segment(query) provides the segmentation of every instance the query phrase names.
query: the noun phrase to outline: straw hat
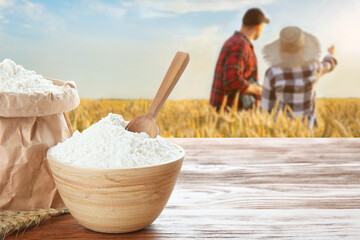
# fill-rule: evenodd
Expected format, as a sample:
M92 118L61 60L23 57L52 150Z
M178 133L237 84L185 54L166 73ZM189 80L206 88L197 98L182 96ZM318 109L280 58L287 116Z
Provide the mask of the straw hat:
M274 66L278 66L282 67L289 68L297 66L301 66L318 60L321 52L321 48L318 39L314 36L308 33L303 31L298 27L290 26L282 29L280 33L279 39L267 45L263 49L263 54L265 59L270 65Z

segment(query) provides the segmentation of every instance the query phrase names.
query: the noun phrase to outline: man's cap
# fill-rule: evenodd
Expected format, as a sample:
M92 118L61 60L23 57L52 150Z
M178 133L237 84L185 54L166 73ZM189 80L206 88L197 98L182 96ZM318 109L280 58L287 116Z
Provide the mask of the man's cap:
M248 26L254 26L263 23L270 23L270 21L269 19L265 17L264 13L258 8L250 8L245 14L243 18L243 25Z

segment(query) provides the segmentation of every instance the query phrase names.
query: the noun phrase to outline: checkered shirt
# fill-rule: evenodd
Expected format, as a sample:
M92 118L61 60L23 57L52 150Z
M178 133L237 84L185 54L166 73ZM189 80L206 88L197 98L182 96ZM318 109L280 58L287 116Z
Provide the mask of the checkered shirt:
M248 85L247 81L251 78L258 82L257 67L257 61L252 43L250 41L243 33L236 31L224 44L218 58L215 70L210 99L210 104L218 110L222 104L224 96L227 95L228 99L226 105L232 106L237 92L243 93L247 89ZM239 98L238 106L239 110L242 109L242 105L241 98Z
M300 67L289 68L271 67L266 71L263 88L263 92L260 107L270 112L274 107L277 100L279 101L279 109L284 109L285 105L289 106L297 117L301 115L308 118L310 126L316 125L315 106L316 95L315 86L319 79L322 75L333 70L337 64L336 59L331 55L327 55L321 62L319 61Z

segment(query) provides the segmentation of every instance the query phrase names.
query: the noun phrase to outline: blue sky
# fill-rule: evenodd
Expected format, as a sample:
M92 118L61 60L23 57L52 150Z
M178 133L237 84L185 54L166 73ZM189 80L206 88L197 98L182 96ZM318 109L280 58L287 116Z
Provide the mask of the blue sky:
M360 23L360 0L345 0L341 1L329 0L306 1L284 0L234 0L212 1L187 0L159 1L154 0L104 1L93 1L87 0L71 1L0 0L0 59L11 58L16 62L45 76L63 80L71 80L76 82L81 97L92 98L153 98L176 51L180 50L189 52L191 57L189 65L170 97L174 99L205 99L209 97L215 63L223 42L236 30L240 29L242 16L249 7L260 7L271 20L270 24L265 27L263 35L254 44L258 58L260 83L267 67L262 58L261 50L264 45L276 39L282 27L296 25L317 36L322 44L324 55L328 46L334 43L338 50L339 65L334 72L322 78L317 88L319 97L360 97L360 69L359 65L360 53L360 34L358 30Z

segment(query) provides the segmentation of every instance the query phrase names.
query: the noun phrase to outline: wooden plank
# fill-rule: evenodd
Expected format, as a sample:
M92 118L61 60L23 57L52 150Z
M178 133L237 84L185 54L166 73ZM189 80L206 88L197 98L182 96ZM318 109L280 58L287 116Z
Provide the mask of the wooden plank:
M222 204L222 207L239 208L331 208L335 209L348 208L360 208L360 139L242 139L221 138L223 139L171 139L171 141L184 147L186 154L184 163L179 180L172 198L175 206L185 208L185 199L192 199L191 204L210 206ZM211 199L210 203L204 199Z
M186 155L183 167L176 186L167 206L159 218L150 226L142 231L126 234L103 234L93 232L82 227L69 215L53 218L42 224L37 228L27 230L21 237L28 239L169 239L201 239L205 238L224 239L360 239L360 139L223 139L168 139L184 147ZM14 234L6 239L16 239Z
M357 239L360 235L360 210L304 209L294 209L290 210L276 209L244 209L240 210L224 209L199 209L195 208L192 210L187 210L165 209L161 216L151 225L147 228L138 232L125 234L105 234L93 232L84 228L80 225L76 223L70 215L53 218L34 229L27 230L24 234L20 233L18 238L31 240L40 239L158 239L203 239L207 238L216 239L287 239L302 240L306 239L321 240ZM14 235L7 239L15 239Z

